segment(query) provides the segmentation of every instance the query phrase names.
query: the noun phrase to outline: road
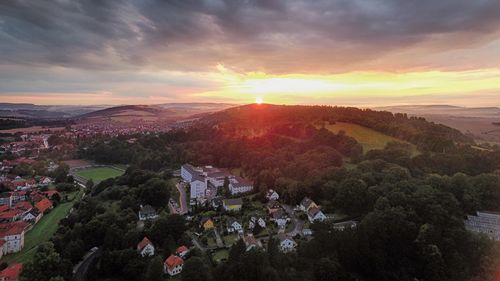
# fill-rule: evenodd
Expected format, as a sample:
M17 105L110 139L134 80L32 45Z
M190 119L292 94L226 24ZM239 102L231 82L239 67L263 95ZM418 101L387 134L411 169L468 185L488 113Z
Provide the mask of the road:
M294 211L292 206L283 204L284 205L282 205L284 209L291 218L293 222L292 222L294 225L294 229L286 234L290 235L289 236L293 237L297 235L297 234L302 236L302 232L304 224L304 221L297 218Z
M225 246L223 241L217 229L218 228L214 228L214 232L216 240L216 243L218 247L223 247Z
M76 265L74 269L74 274L72 280L73 281L86 281L86 278L87 272L89 268L95 260L95 259L99 257L102 253L101 249L96 250L92 252L92 251L88 252L84 257L83 261Z
M179 192L179 196L180 214L182 215L188 213L187 198L187 196L185 186L183 183L178 183L177 182L176 187Z

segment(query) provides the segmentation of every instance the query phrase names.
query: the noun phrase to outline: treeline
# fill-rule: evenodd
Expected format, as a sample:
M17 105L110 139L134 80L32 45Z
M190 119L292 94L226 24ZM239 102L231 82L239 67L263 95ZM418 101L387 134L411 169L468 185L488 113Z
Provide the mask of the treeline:
M248 105L221 111L210 116L207 122L224 128L229 131L243 128L262 129L282 123L293 123L297 122L310 123L321 121L325 121L333 123L337 121L352 123L367 127L388 135L413 143L423 150L428 151L444 151L456 143L472 143L472 139L464 135L457 130L446 126L429 122L423 118L415 117L409 117L405 114L394 114L389 112L377 111L347 107L315 106L252 105Z

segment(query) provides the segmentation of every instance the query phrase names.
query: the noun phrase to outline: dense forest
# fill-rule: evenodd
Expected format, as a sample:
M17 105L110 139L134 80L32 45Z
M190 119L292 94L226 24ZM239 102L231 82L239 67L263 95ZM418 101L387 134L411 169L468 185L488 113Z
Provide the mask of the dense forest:
M63 220L51 244L41 247L33 264L27 264L23 280L49 280L48 276L56 276L69 280L71 265L76 263L86 251L95 246L103 247L102 259L91 270L90 280L158 280L162 259L141 258L133 248L145 234L160 245L160 256L165 258L181 243L190 243L185 233L187 222L181 217L163 212L158 220L146 224L142 231L136 229L136 214L140 204L151 204L163 211L171 189L171 172L185 162L240 169L244 176L254 181L260 196L269 188L277 190L285 203L296 204L305 196L313 198L328 212L341 212L359 221L358 228L341 231L335 230L330 222L313 224L314 239L301 244L296 252L285 254L279 252L275 239L271 239L264 250L246 251L241 241L231 248L228 260L218 264L196 250L184 266L182 281L207 280L368 280L465 280L489 281L500 266L499 245L482 236L465 231L463 217L479 210L500 211L500 149L479 150L470 146L471 140L454 129L427 122L423 119L353 108L292 106L252 106L225 110L210 116L204 123L185 131L174 131L156 136L138 136L138 141L132 144L121 138L80 144L79 156L105 163L123 163L131 164L124 176L105 181L90 189L88 195L68 218ZM413 155L408 144L396 142L390 143L383 149L364 152L356 140L340 132L336 134L314 124L338 121L353 122L416 144L420 153ZM47 276L46 278L28 279L33 276Z

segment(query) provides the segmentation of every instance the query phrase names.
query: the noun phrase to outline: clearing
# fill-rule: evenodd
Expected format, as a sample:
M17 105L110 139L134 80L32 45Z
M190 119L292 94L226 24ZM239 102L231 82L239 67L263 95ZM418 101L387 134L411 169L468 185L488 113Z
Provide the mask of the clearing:
M93 183L97 183L107 179L117 177L123 175L124 171L116 168L104 166L102 167L93 167L79 170L75 171L76 175L83 177L87 179L92 179Z
M376 131L372 129L355 124L342 122L337 122L334 124L325 124L325 128L337 134L340 130L345 131L346 135L350 136L357 140L363 147L364 154L365 153L370 150L377 149L383 149L387 143L392 142L399 142L408 143L401 140L384 134ZM416 148L413 144L412 147L413 154L417 153L416 152Z

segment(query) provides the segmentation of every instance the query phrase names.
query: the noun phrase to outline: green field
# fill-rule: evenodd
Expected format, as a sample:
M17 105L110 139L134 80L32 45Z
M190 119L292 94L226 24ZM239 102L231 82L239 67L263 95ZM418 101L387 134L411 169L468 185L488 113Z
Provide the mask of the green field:
M229 252L227 249L222 249L224 250L220 250L212 254L215 261L217 262L221 262L221 260L224 260L228 258Z
M369 128L361 126L356 124L340 122L336 122L336 124L330 125L329 124L325 125L325 128L335 133L337 133L342 130L345 131L346 135L350 136L357 140L363 147L363 150L365 153L370 150L377 149L383 149L387 143L395 141L400 142L405 142L398 139L381 133ZM414 148L414 153L416 152L416 148L412 145Z
M83 195L83 191L79 191L77 194L68 196L73 199L73 201L61 203L47 214L43 216L41 220L30 230L25 235L25 244L23 250L19 253L8 255L2 258L1 262L14 263L25 263L32 259L36 251L36 247L42 243L49 241L52 236L57 230L59 221L65 217L73 206L78 201L75 197L79 198Z
M91 180L95 183L111 178L112 178L123 175L124 172L120 170L110 167L94 167L92 168L84 169L76 171L76 174L80 176L89 179L93 179Z

